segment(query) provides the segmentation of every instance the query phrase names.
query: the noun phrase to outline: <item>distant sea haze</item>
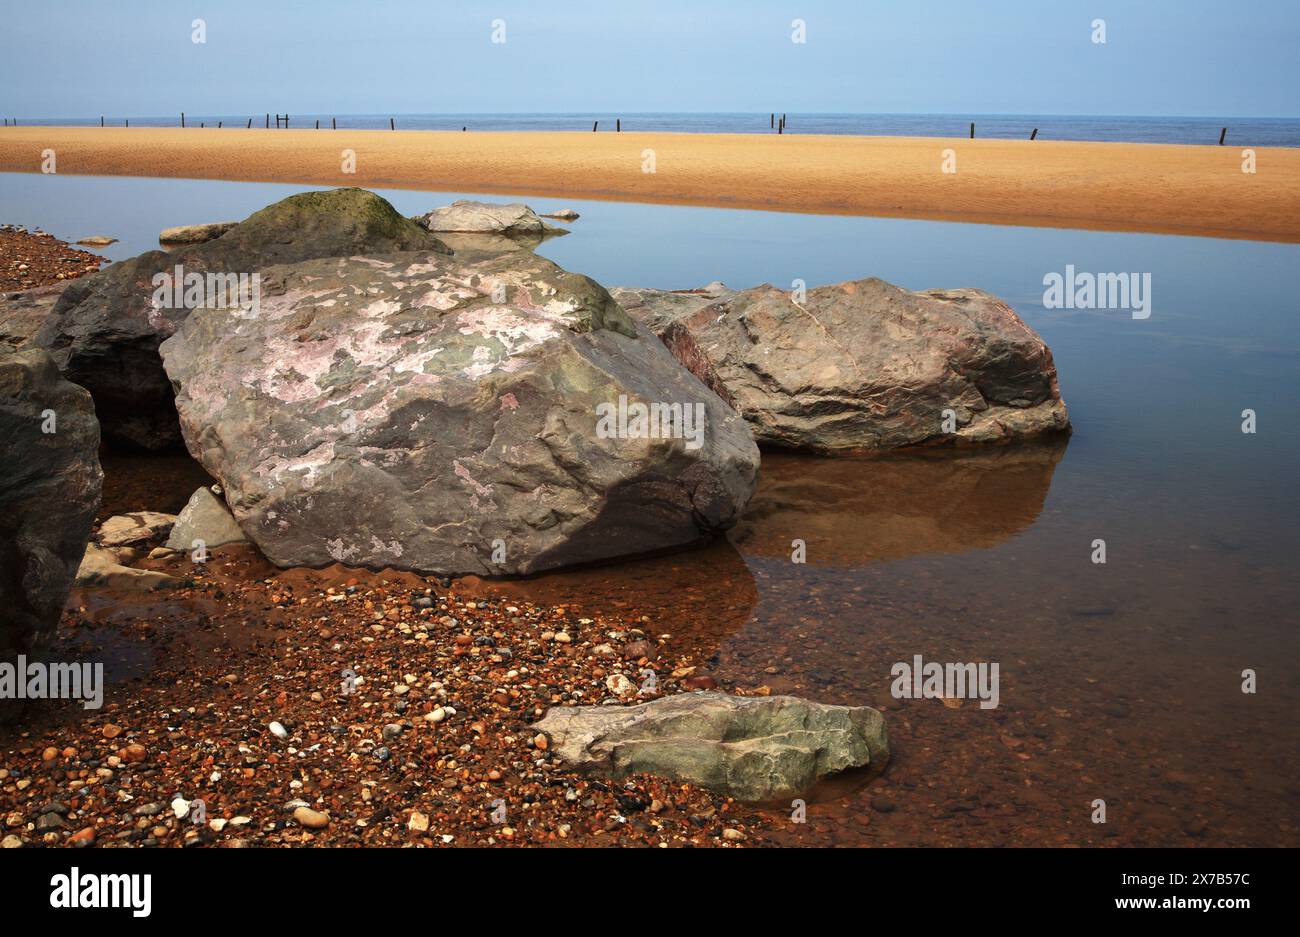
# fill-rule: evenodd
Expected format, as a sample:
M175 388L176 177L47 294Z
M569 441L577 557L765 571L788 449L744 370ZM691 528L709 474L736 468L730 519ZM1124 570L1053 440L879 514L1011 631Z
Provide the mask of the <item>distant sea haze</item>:
M788 112L784 132L796 134L945 137L967 137L974 122L976 138L1027 139L1036 128L1038 140L1057 140L1217 145L1222 128L1227 127L1226 146L1300 146L1300 118L1244 118L949 114L804 114ZM770 113L626 113L509 114L372 114L364 115L289 113L290 129L328 128L334 120L340 129L389 129L391 118L397 130L556 131L591 132L594 123L600 132L614 131L619 120L624 131L719 133L775 133ZM251 114L185 114L185 125L228 128L265 127L266 113ZM103 115L107 126L179 127L180 114L161 117ZM52 119L18 119L19 125L98 126L100 116ZM774 120L779 123L783 113L777 111ZM274 129L276 112L269 118Z

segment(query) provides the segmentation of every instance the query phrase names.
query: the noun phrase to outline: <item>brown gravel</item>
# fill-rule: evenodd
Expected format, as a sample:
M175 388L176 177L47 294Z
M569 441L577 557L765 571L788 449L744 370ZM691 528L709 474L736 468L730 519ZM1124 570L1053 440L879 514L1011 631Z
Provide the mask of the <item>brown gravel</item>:
M78 277L95 272L108 261L98 255L74 247L43 231L30 232L19 226L3 225L0 229L0 293L28 289Z
M154 593L75 592L50 659L106 661L107 687L103 709L85 712L78 703L43 703L0 734L0 833L30 846L252 846L751 845L763 841L772 815L706 791L647 777L612 783L578 777L559 766L529 726L551 706L599 703L611 697L607 676L636 673L653 658L662 693L677 693L695 672L691 659L647 622L588 618L572 607L468 595L460 587L406 573L346 569L276 570L248 545L216 549L205 565L180 554L135 564L178 576L177 587ZM493 822L493 810L504 806L504 821Z

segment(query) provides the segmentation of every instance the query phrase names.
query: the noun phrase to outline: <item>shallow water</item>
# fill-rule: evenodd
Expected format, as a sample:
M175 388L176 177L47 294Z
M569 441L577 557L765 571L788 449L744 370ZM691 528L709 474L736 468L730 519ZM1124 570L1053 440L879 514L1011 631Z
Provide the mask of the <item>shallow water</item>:
M729 541L704 550L491 587L648 617L677 646L702 649L723 687L767 687L839 703L872 703L887 708L894 758L883 779L813 797L806 826L772 815L793 842L863 843L1297 845L1300 578L1295 483L1300 442L1300 352L1294 283L1300 245L528 198L539 211L569 205L583 214L569 235L543 244L540 252L605 284L684 288L721 278L730 285L822 283L874 274L909 288L978 286L1004 297L1052 346L1076 433L1065 443L973 453L844 461L765 453L759 493ZM3 221L40 226L64 238L103 233L123 239L105 252L116 259L153 247L163 225L238 218L302 186L2 174ZM1071 264L1084 271L1152 273L1152 313L1143 321L1124 311L1053 311L1042 307L1043 276ZM986 711L973 701L893 700L891 667L918 654L928 661L999 663L1000 706ZM384 192L407 215L446 203L454 194ZM1244 669L1258 671L1258 693L1241 692ZM1243 434L1241 412L1257 411L1258 433ZM1094 799L1106 800L1107 824L1091 823ZM807 563L791 562L791 541L807 543ZM1090 560L1098 538L1108 547L1104 566Z

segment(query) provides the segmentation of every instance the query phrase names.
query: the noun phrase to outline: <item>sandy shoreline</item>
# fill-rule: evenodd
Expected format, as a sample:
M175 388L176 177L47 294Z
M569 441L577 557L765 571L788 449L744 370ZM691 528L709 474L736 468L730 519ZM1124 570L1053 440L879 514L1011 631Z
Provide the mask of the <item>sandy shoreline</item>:
M659 203L1021 225L1133 231L1300 242L1300 149L1259 148L1256 174L1242 173L1242 150L1237 147L885 137L714 134L408 131L8 127L0 129L0 171L40 172L43 150L55 150L59 174L127 175L385 187ZM940 166L947 148L956 154L957 173L943 173ZM345 148L356 152L355 174L341 171ZM642 172L644 150L654 150L655 173Z

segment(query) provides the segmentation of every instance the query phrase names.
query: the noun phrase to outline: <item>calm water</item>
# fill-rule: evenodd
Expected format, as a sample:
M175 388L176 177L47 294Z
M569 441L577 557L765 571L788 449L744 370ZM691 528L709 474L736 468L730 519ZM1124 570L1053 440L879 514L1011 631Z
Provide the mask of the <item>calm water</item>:
M785 132L810 134L965 137L974 121L978 138L1027 139L1036 127L1039 139L1197 144L1217 144L1222 127L1229 127L1226 143L1236 146L1300 146L1300 118L1159 117L1052 115L940 114L787 114ZM290 115L291 128L329 127L333 119L341 129L388 129L391 116L399 130L543 131L590 131L597 121L601 130L614 130L618 119L624 130L717 133L772 133L772 115L749 113L575 113L567 114L530 114ZM266 126L266 114L186 114L186 126L245 128L251 119L253 128ZM179 127L180 114L161 117L104 116L109 126ZM98 126L100 116L21 121L24 125Z
M875 274L909 288L980 286L1005 298L1052 346L1076 433L1067 443L957 455L851 461L765 454L759 493L730 540L700 552L492 587L554 597L592 609L646 614L680 646L699 649L725 687L765 686L838 703L872 702L887 709L895 757L886 776L862 789L829 789L814 800L804 828L772 816L793 842L916 844L1299 845L1296 715L1300 700L1300 526L1294 490L1300 461L1300 347L1294 284L1300 246L1207 239L529 198L538 211L570 206L583 214L568 236L548 241L539 252L606 284L685 288L720 279L731 285L823 283ZM241 217L301 186L0 174L2 221L41 226L62 238L104 233L123 239L105 253L117 259L154 246L161 226ZM890 667L919 653L928 661L999 661L1002 705L996 710L890 698ZM1151 272L1152 315L1136 321L1126 312L1054 311L1042 307L1043 276L1071 264L1079 270ZM459 198L455 193L383 192L407 215ZM807 541L808 563L790 563L790 541ZM1244 669L1258 671L1258 694L1240 692ZM1089 822L1094 798L1107 802L1107 824ZM1258 433L1241 433L1241 411L1257 411ZM1108 563L1091 563L1092 541L1106 540Z

